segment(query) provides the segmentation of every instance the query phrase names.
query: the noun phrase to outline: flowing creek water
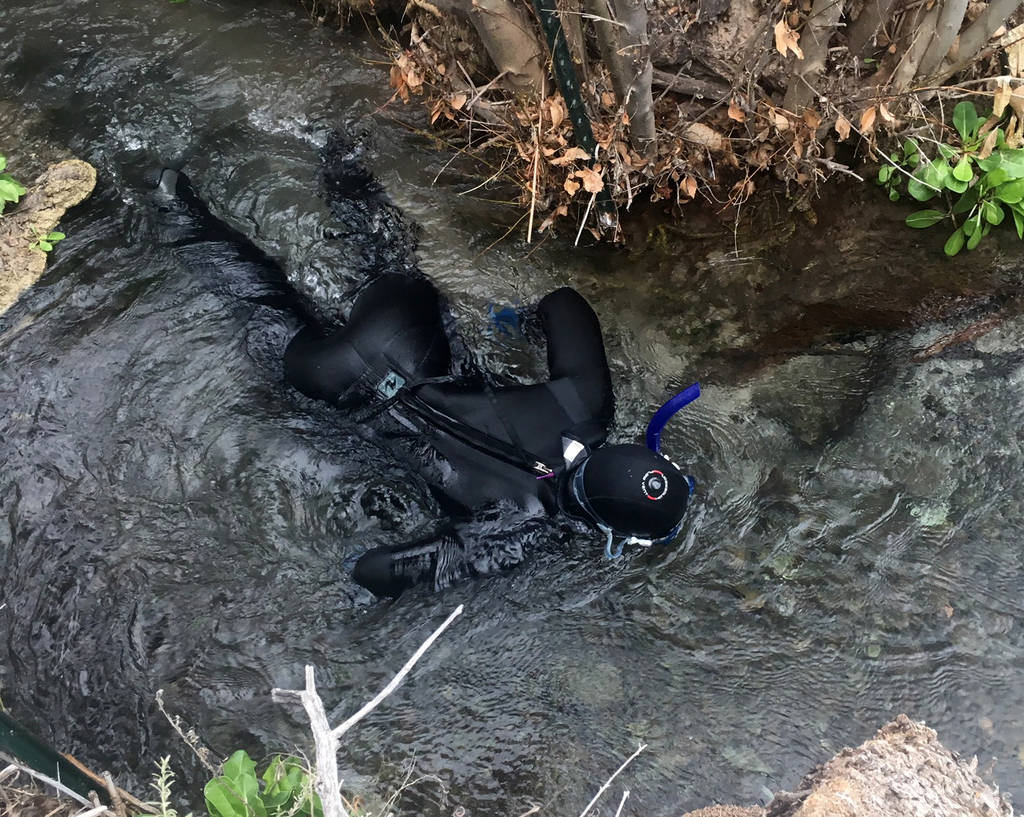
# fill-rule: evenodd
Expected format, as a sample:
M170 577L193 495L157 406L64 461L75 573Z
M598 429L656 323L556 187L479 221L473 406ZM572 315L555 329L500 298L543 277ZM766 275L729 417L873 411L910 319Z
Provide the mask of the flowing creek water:
M953 750L978 755L1004 789L1024 799L1024 547L1024 319L1011 316L990 334L921 362L913 355L984 308L987 294L1019 287L1019 250L1003 239L956 267L940 259L941 239L907 233L895 208L865 209L855 230L833 221L797 241L705 234L636 253L574 248L565 236L528 248L519 235L491 248L519 214L398 120L421 122L422 115L391 102L373 39L314 28L300 10L281 3L5 0L0 17L0 146L15 173L66 151L96 165L100 180L94 197L68 215L48 272L0 321L0 692L5 706L55 743L141 789L160 754L198 781L196 764L154 707L156 689L220 753L246 747L255 754L307 744L302 714L270 701L271 687L297 687L309 662L335 720L368 699L457 603L467 610L397 693L349 735L340 760L349 783L387 793L410 760L449 784L447 806L429 783L407 797L410 813L520 814L537 802L553 815L577 811L639 740L650 745L628 772L629 813L670 816L714 801L759 802L847 744L859 742L899 711L929 722ZM602 320L618 395L617 438L635 440L658 403L699 376L706 394L665 430L663 445L696 475L700 491L679 546L602 562L599 536L527 543L532 555L519 569L436 592L413 591L394 603L376 603L347 578L352 559L367 548L412 536L437 511L391 455L341 413L300 400L280 382L279 356L295 324L189 276L155 241L147 175L166 161L184 164L215 211L259 243L326 304L335 303L356 275L360 242L318 197L319 150L333 130L357 139L391 199L418 228L420 265L441 287L479 360L513 378L543 375L538 354L488 331L487 304L529 302L570 281L592 301ZM928 305L937 293L964 306L955 319Z

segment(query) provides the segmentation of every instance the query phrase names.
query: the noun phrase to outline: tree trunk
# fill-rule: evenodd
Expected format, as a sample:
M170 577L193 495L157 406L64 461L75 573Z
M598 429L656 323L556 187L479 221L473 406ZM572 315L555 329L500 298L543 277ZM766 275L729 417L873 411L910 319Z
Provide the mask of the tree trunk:
M650 50L647 29L648 15L643 0L585 0L585 6L589 14L596 18L594 22L602 60L610 72L617 101L623 106L630 119L630 140L641 155L651 155L656 146L651 83L653 70L650 59Z
M798 113L811 102L815 95L814 85L824 69L827 60L829 43L838 25L843 9L843 4L834 0L815 0L809 17L801 35L801 43L804 54L804 60L794 57L793 69L783 104L784 109Z

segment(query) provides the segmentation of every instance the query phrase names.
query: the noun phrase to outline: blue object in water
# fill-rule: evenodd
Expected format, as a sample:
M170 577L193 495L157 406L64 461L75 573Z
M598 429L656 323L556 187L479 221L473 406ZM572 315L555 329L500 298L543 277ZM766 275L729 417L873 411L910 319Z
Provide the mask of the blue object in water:
M488 314L492 322L498 333L513 336L517 335L521 333L521 318L519 312L511 306L498 307L492 302L488 307Z
M663 429L671 417L684 407L698 398L701 394L699 383L694 383L665 402L652 417L647 427L646 434L646 446L655 452L660 452L660 436Z

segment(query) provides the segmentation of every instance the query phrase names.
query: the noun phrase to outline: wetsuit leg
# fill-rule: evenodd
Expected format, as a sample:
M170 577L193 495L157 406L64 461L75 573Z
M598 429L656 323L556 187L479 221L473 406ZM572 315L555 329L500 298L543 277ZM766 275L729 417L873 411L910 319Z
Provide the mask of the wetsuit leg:
M244 236L213 215L207 206L198 196L184 173L164 168L153 196L157 211L156 224L160 241L171 249L191 271L207 275L214 286L242 299L295 313L308 325L319 324L317 312L310 302L294 288L280 266Z
M439 294L427 280L401 275L385 275L375 280L360 293L344 328L328 335L311 328L299 332L286 349L284 363L286 380L306 395L337 404L365 399L392 371L409 383L449 374L451 352L442 323ZM361 380L365 388L361 393L350 388Z

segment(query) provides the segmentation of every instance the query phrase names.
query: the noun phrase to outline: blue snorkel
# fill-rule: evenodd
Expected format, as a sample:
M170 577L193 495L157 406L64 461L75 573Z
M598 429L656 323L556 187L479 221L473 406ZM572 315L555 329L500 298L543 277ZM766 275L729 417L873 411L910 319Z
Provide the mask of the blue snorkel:
M646 430L646 446L655 453L660 453L660 435L668 421L680 410L697 399L701 393L699 383L694 383L665 402L655 413L650 420Z

